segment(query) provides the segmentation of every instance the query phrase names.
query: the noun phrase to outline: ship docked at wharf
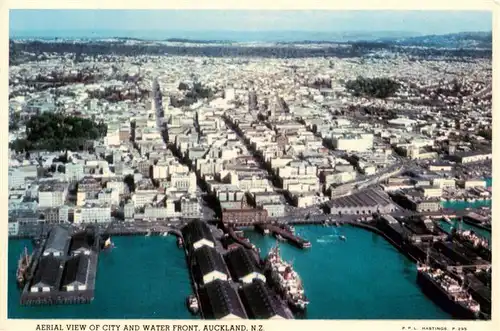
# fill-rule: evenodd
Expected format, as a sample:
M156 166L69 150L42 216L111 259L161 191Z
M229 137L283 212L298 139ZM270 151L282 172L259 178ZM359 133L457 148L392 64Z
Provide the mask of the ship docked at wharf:
M301 311L305 311L309 302L305 294L301 279L297 273L293 268L292 264L283 260L280 254L279 246L277 245L271 249L264 262L264 271L269 282L277 291L288 304L292 310Z
M23 288L28 278L28 270L32 261L32 255L29 255L28 252L27 247L25 247L24 251L21 255L18 262L18 266L16 274L17 284L19 288Z
M471 246L475 249L481 249L490 250L489 244L488 240L480 236L473 231L472 230L468 230L452 229L452 235L457 239Z
M441 269L433 268L426 264L422 264L417 266L417 283L422 289L425 294L439 305L444 310L457 319L468 320L478 319L480 315L480 305L472 297L464 287L464 281L461 282L451 276Z
M466 247L470 249L479 255L479 256L488 261L491 261L492 257L491 248L489 244L488 240L480 236L471 230L463 230L459 229L452 229L451 232L452 237Z

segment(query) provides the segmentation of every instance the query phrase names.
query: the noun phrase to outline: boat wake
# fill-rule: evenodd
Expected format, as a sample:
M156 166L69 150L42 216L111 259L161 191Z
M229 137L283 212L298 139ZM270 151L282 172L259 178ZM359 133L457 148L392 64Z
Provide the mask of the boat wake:
M337 233L336 234L324 235L317 239L316 240L317 243L332 243L337 242L340 240L345 241L345 236Z

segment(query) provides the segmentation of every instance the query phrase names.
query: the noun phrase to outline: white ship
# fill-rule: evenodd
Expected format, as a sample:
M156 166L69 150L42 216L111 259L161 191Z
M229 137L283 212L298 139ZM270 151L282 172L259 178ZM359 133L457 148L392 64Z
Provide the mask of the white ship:
M268 275L271 284L293 309L305 310L309 302L306 297L302 282L299 276L290 263L283 260L280 255L279 247L277 246L271 249L265 261L265 270Z

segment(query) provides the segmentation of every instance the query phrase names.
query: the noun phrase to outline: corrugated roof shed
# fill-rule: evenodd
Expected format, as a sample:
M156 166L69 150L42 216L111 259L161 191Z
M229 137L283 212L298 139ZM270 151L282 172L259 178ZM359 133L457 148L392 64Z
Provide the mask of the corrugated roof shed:
M69 234L68 230L60 226L56 226L51 230L47 239L46 245L44 251L49 252L60 252L63 254L67 253L65 252L69 238Z
M207 246L203 246L194 253L194 260L201 275L202 276L206 275L214 271L218 271L222 273L227 274L227 268L224 260L221 254L216 251L216 249Z
M84 248L90 250L92 247L95 241L95 239L91 233L88 233L84 231L85 232L81 232L74 234L71 238L70 251L72 252L77 250L81 248Z
M41 258L38 263L37 269L33 278L32 282L32 286L41 287L58 287L59 277L60 272L63 261L51 256L47 256Z
M215 242L214 236L211 232L209 226L205 222L198 220L194 220L189 223L182 229L182 233L184 238L185 243L190 246L196 242L204 239L208 240L212 242Z
M233 276L235 279L239 279L248 275L255 272L262 273L262 271L258 267L255 258L251 255L252 253L248 250L241 246L240 247L231 251L226 254L225 258Z
M386 206L392 204L392 200L383 192L379 190L367 189L369 190L362 191L358 193L343 197L338 198L327 202L328 207L346 207L344 208L361 207Z
M229 282L218 280L216 280L200 288L199 295L204 319L220 319L228 316L229 315L234 315L243 318L247 318L245 311L238 294L236 290L232 288Z
M81 256L74 257L68 260L65 264L65 268L63 272L62 282L62 286L69 285L76 282L82 285L85 285L87 281L87 277L90 260L89 260L88 256L80 255Z
M280 302L279 303L262 280L255 280L250 284L243 286L241 292L242 293L241 297L250 318L259 319L268 319L277 316L284 318L288 318L283 306Z

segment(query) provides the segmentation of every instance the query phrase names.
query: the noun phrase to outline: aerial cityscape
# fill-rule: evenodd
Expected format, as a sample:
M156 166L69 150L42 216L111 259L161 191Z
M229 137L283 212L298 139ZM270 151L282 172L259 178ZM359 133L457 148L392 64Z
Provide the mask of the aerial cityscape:
M239 12L201 11L11 10L9 47L8 318L41 319L355 319L491 320L492 80L492 33L490 12L320 12ZM466 28L454 23L460 16L469 24Z

